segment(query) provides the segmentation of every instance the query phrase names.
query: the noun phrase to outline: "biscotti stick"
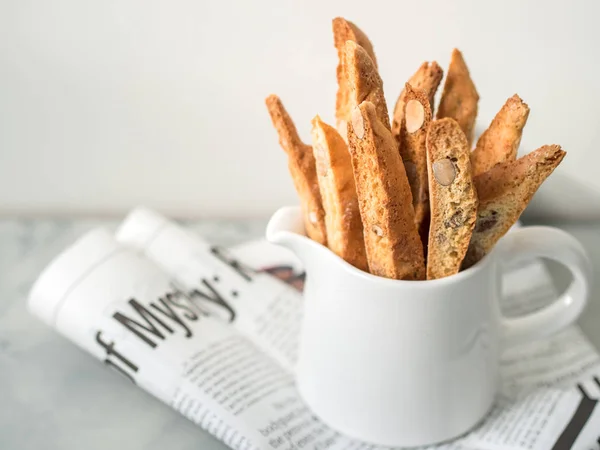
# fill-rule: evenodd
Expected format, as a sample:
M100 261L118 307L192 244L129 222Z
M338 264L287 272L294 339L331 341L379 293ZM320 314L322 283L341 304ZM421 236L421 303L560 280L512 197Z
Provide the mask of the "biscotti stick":
M345 47L345 69L350 88L349 105L351 111L363 101L367 101L371 103L375 106L378 120L388 129L390 129L390 123L387 106L384 95L383 88L383 82L379 74L376 66L364 48L352 41L347 41Z
M333 19L332 25L334 40L334 45L338 53L337 79L338 85L338 89L336 97L336 125L342 137L346 135L346 125L352 109L349 103L350 88L347 82L347 77L344 72L345 68L344 64L345 48L346 41L354 41L364 49L377 67L377 63L372 44L364 32L358 28L355 24L340 17Z
M462 54L458 49L454 49L451 58L437 114L438 119L447 117L455 119L458 123L463 131L467 139L469 150L473 139L474 127L477 114L477 108L479 97Z
M431 217L427 261L427 279L443 278L457 273L467 250L476 219L478 202L471 173L469 154L466 138L459 125L454 119L446 118L431 122L427 136L427 155Z
M350 155L346 144L335 128L328 125L317 116L312 120L312 133L313 149L322 201L325 212L325 221L328 246L332 251L352 265L362 270L368 270L364 241L363 230Z
M422 90L427 94L432 115L434 108L434 97L443 76L443 71L441 67L435 62L424 62L412 76L407 83L415 89ZM404 115L404 109L406 93L406 89L403 89L399 96L394 109L393 118L392 132L394 136L398 137Z
M294 124L284 107L280 99L275 95L270 95L265 101L274 126L278 133L280 145L288 156L288 166L302 207L306 232L309 237L319 243L326 245L326 233L324 215L317 177L314 156L311 146L305 144L301 141Z
M415 224L418 230L422 230L424 223L429 217L429 207L426 141L427 132L432 116L428 98L424 90L413 89L407 82L405 89L405 114L403 118L400 136L400 152L411 189L415 214Z
M496 115L488 128L479 138L475 148L471 154L471 159L472 169L475 176L485 173L497 164L516 160L518 148L521 140L523 129L527 121L529 113L529 106L523 102L517 94L508 99L501 109Z
M414 223L414 212L409 183L397 148L397 144L390 131L378 118L375 106L369 102L362 102L353 112L348 127L348 139L361 216L363 224L366 252L370 272L376 275L393 279L422 280L425 276L423 247Z
M485 173L476 177L474 181L479 198L479 205L475 227L463 266L465 268L469 267L485 256L518 219L539 187L560 163L566 154L559 145L546 145L522 157L515 161L502 163Z

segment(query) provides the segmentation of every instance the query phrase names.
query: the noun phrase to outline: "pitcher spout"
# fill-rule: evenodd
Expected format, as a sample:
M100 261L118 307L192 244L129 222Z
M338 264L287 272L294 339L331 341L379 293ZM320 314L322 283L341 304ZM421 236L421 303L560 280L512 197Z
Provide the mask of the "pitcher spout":
M266 237L269 242L285 247L292 251L302 262L308 270L314 258L318 258L320 254L329 252L327 248L306 237L305 232L302 213L300 207L284 207L275 212L267 226L266 233Z

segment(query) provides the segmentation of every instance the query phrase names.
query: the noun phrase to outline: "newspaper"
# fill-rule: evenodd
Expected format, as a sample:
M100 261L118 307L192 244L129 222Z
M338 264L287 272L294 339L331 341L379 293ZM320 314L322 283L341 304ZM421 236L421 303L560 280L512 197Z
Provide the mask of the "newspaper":
M130 214L115 236L105 229L92 230L57 257L41 275L32 290L28 306L34 314L115 371L181 413L233 449L306 449L363 450L379 448L348 438L327 427L305 406L294 385L294 370L302 305L301 287L304 276L300 262L287 251L260 240L229 250L215 247L176 224L148 210L139 209ZM572 326L556 336L506 350L501 359L502 384L494 409L477 429L456 441L430 448L465 450L526 449L531 450L600 449L600 358L578 328ZM538 263L513 268L505 277L504 314L516 315L538 308L555 297L555 290L542 264Z

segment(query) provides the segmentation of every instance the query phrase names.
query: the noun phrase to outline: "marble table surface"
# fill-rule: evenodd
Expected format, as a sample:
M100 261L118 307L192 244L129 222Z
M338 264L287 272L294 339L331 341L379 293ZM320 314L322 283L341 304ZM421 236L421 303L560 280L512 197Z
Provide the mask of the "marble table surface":
M42 220L0 219L0 450L53 449L69 450L120 449L136 450L140 449L215 450L226 447L169 408L107 369L103 365L31 316L26 309L26 297L35 278L54 256L89 229L100 225L113 229L118 222L107 220ZM262 236L267 220L207 220L187 224L210 241L223 245L231 245ZM600 224L561 225L585 245L592 259L597 280L600 273ZM593 290L587 311L579 323L595 345L600 349L600 285ZM553 265L551 269L559 289L568 282L562 269Z

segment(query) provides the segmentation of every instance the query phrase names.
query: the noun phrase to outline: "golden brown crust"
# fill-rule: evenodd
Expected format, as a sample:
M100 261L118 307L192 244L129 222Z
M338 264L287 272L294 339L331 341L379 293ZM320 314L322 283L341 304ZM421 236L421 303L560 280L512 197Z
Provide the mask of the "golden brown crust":
M288 156L288 165L302 207L307 235L312 239L324 245L327 244L324 212L320 194L312 148L301 141L294 124L279 98L275 95L270 95L265 102L275 128L279 137L279 143Z
M364 241L363 230L350 155L346 144L335 128L328 125L317 116L312 120L312 135L313 147L321 196L325 213L325 221L328 246L332 251L352 265L364 271L368 270Z
M446 118L431 122L427 136L427 155L431 216L427 261L427 279L438 279L458 273L463 259L467 250L476 219L477 209L477 197L472 178L467 141L459 125L454 119Z
M375 106L377 116L380 122L390 129L390 122L386 103L383 90L383 82L373 61L362 47L352 41L347 41L345 45L345 69L350 89L350 93L348 101L349 111L353 111L354 108L364 101L368 101Z
M514 161L508 161L497 165L489 171L476 177L474 181L479 197L479 206L477 216L477 220L463 267L469 267L478 261L490 251L496 243L511 227L518 219L539 187L560 163L566 154L559 145L546 145Z
M366 50L368 54L377 66L377 62L372 43L367 36L356 24L341 17L333 18L332 27L334 38L334 45L338 52L339 56L343 51L346 41L350 40L355 42Z
M364 232L365 244L369 268L372 274L395 279L418 280L425 278L423 247L414 224L414 213L410 188L398 150L396 142L389 129L377 116L376 107L368 101L361 103L353 112L352 117L348 125L348 140Z
M514 161L516 159L518 148L520 144L523 129L527 121L530 109L527 104L525 104L517 94L508 99L493 120L488 128L480 137L475 148L471 154L471 162L474 175L475 176L485 173L499 163Z
M422 90L425 92L429 100L429 104L432 115L434 111L434 96L443 77L443 71L436 61L430 62L424 62L414 74L410 78L407 83L415 89ZM403 89L399 96L394 109L392 131L394 136L398 138L404 114L404 108L406 93L406 89Z
M429 217L429 193L427 166L426 138L428 128L431 122L432 116L428 97L425 91L412 88L408 82L405 87L405 113L402 120L400 138L400 153L410 185L415 213L415 224L418 230L422 230L425 222Z
M470 75L462 54L458 49L454 49L451 58L437 114L438 119L447 117L455 119L458 123L466 136L469 148L471 148L478 105L479 96Z
M336 97L336 125L343 138L346 133L346 123L349 117L351 109L349 105L349 100L350 90L344 70L344 63L345 47L346 41L353 41L364 48L377 68L377 63L372 44L364 32L358 28L355 24L341 17L338 17L332 20L332 27L334 39L334 45L338 53L337 79L338 85L338 89Z

